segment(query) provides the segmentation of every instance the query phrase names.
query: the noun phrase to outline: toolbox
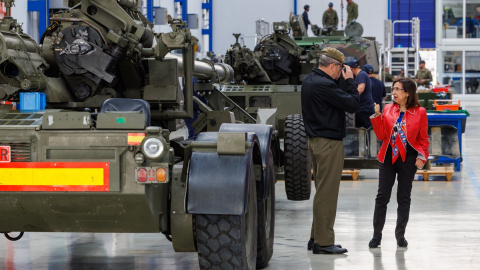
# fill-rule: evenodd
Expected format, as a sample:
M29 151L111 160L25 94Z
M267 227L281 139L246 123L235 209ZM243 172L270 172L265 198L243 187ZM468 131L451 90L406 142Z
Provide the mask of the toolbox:
M452 110L450 111L460 110L461 108L460 104L460 100L439 100L435 99L434 102L434 109L438 111L439 111Z
M434 85L432 89L433 93L437 93L442 92L448 93L449 91L449 85Z

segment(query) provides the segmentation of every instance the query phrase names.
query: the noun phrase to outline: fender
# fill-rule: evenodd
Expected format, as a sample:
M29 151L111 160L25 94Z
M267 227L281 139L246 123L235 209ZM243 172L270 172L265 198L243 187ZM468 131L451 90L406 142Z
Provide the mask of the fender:
M248 200L249 188L256 188L249 186L250 178L256 175L252 172L257 165L261 170L261 158L260 147L257 136L253 133L248 133L246 141L251 143L252 147L248 149L244 155L220 155L214 151L193 151L190 160L188 175L186 207L188 213L193 214L211 214L234 215L241 215L245 213ZM217 142L217 132L205 132L199 134L196 141L205 142Z
M278 140L272 140L276 135L272 126L268 125L252 124L232 124L226 123L221 125L219 132L254 132L257 136L260 144L260 148L262 156L263 170L263 199L267 199L269 190L269 181L275 181L275 171L274 164L278 165L272 152L280 153L280 146L276 143L272 145L272 141L278 142Z

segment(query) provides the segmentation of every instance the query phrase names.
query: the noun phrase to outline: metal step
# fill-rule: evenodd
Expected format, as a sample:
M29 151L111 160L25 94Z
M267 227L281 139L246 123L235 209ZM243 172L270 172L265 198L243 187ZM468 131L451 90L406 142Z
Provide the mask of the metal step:
M411 52L415 52L415 48L411 47L400 47L402 48L394 47L396 48L391 48L387 50L390 52L395 53L402 52L402 53L407 50Z

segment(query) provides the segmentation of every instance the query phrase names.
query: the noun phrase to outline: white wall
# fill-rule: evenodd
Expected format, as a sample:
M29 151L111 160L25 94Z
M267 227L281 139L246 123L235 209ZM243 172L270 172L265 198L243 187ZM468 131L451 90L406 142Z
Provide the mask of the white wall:
M27 8L28 4L26 0L22 1L15 1L15 5L12 9L12 17L16 19L19 23L23 23L23 29L25 33L29 33L28 19L28 15Z
M235 39L232 33L241 33L244 37L244 44L251 49L255 46L254 39L256 28L255 21L259 19L263 19L269 23L272 28L273 22L288 21L290 12L293 11L293 0L245 0L241 1L231 0L213 0L213 49L216 54L224 54L230 46L235 43Z

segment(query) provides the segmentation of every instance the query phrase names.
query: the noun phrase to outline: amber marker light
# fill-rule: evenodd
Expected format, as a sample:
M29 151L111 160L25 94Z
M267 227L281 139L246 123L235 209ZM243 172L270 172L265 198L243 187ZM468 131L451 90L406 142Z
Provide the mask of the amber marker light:
M166 181L166 172L165 168L158 168L156 172L156 177L157 181L162 182Z

